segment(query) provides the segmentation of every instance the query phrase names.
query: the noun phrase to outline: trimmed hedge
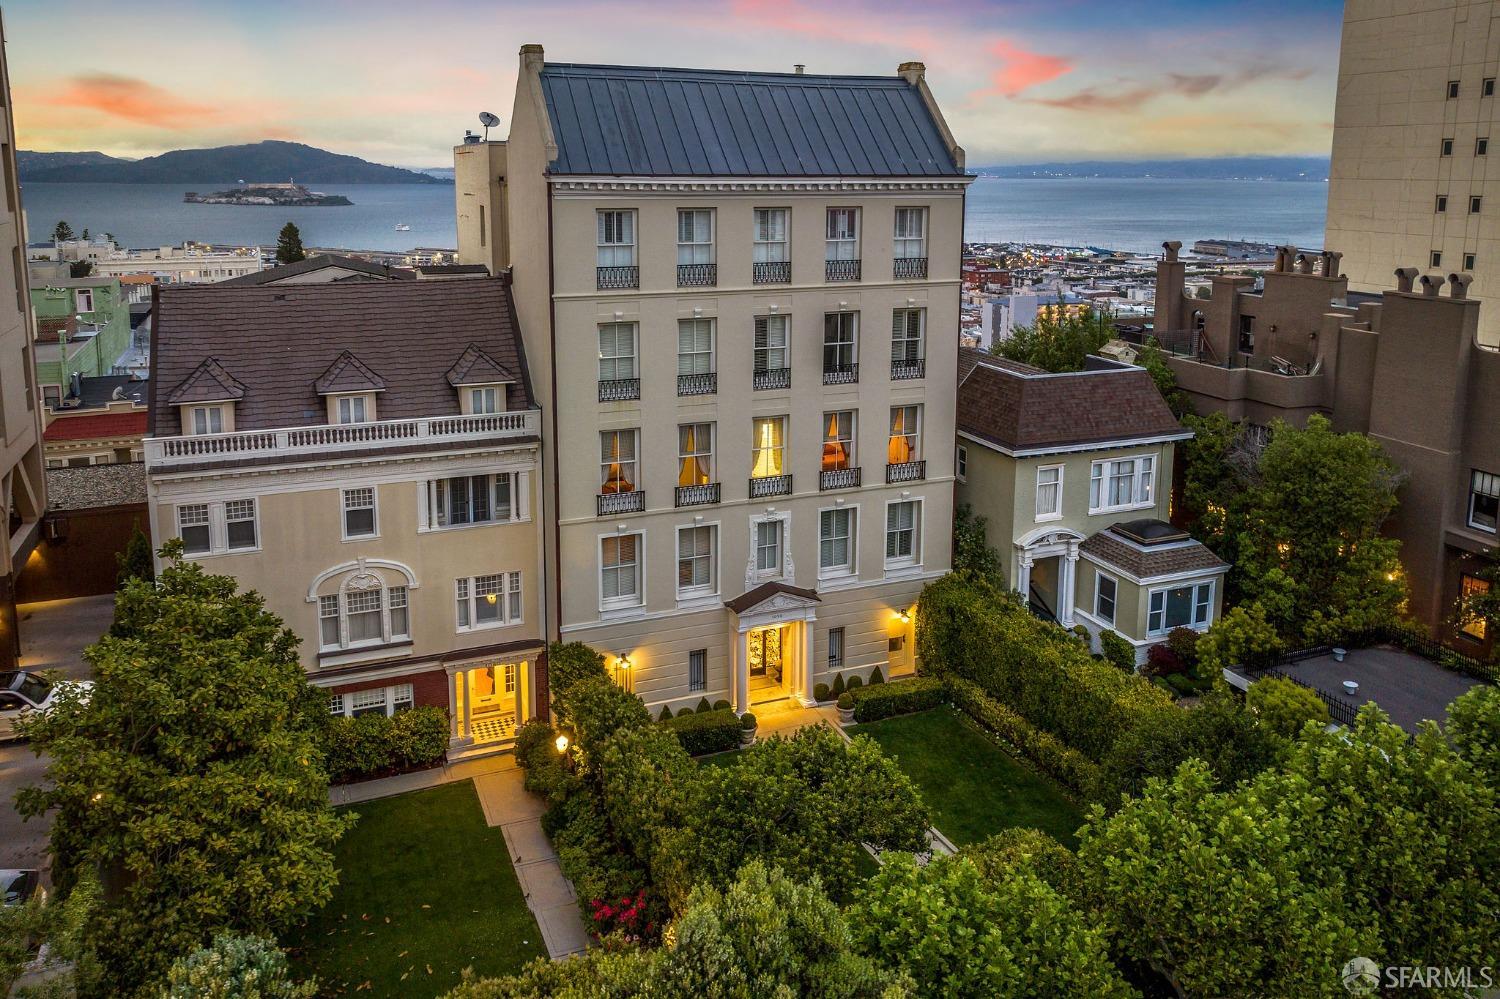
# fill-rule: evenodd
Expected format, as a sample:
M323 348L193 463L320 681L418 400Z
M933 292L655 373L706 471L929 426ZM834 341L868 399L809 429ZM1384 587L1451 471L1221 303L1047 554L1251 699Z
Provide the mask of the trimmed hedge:
M388 716L372 713L353 718L330 718L324 733L324 748L327 769L332 782L347 782L384 774L436 766L443 761L448 748L449 724L446 710L433 706L421 706Z
M741 720L731 709L698 712L677 717L660 723L662 727L674 732L682 746L689 754L694 756L726 751L740 747Z
M919 677L884 683L879 683L858 688L847 692L853 702L854 717L857 722L869 722L897 715L917 712L938 706L946 700L944 683L935 677Z
M948 679L948 692L954 706L969 715L974 721L997 737L1018 755L1025 758L1045 774L1082 797L1097 784L1100 767L1076 750L1068 747L1055 737L1031 725L1021 716L999 701L989 696L976 683L956 677Z
M639 697L624 690L604 675L578 679L570 687L566 695L559 699L560 713L572 726L579 746L587 753L593 753L616 732L622 729L643 727L652 723L651 715Z
M1130 642L1113 630L1105 629L1099 635L1101 654L1103 658L1126 673L1136 673L1136 652Z

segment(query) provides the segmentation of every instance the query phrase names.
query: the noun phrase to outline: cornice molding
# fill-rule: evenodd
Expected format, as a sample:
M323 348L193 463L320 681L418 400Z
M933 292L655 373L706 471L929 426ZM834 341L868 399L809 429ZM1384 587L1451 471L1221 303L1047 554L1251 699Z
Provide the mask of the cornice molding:
M974 177L857 179L851 178L747 178L585 177L570 176L548 178L553 197L586 197L604 194L655 195L785 193L791 194L943 192L959 194L973 181Z

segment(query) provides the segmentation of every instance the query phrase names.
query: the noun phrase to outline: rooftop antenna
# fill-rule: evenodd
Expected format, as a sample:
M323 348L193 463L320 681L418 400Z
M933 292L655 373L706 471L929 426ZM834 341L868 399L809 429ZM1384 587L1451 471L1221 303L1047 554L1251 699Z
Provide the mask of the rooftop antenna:
M484 127L484 133L483 140L487 142L487 137L489 128L500 124L500 120L498 116L488 111L482 111L479 115L479 121Z

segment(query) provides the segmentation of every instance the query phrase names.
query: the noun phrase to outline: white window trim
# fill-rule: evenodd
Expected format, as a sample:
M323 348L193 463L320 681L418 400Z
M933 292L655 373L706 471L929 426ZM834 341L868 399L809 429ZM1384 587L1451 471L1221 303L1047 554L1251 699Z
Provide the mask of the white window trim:
M820 507L817 512L818 577L819 581L833 581L852 580L858 576L860 515L860 503ZM822 530L822 513L833 511L847 511L850 515L849 550L849 558L847 567L824 568L821 561Z
M892 571L913 573L921 571L925 548L925 497L915 496L904 499L892 499L886 501L884 515L881 523L882 539L881 550L887 575L892 575ZM889 517L890 507L901 503L912 503L915 507L915 521L913 535L913 554L909 556L890 557L884 555L886 548L886 540L889 534Z
M890 406L887 418L886 459L889 463L889 449L891 440L895 437L892 416L896 410L914 409L915 417L915 426L914 431L900 435L913 439L912 453L907 458L908 464L925 460L924 432L925 426L925 407L923 403L902 403Z
M622 319L599 323L596 332L597 363L596 368L596 380L601 381L617 381L632 378L639 379L641 374L641 346L640 323ZM602 337L605 327L628 327L630 334L630 354L613 354L606 357L603 351ZM619 361L627 357L630 361L631 375L609 379L605 379L600 369L606 360L613 361L618 368Z
M455 631L460 634L518 626L524 624L525 615L524 611L525 597L524 579L520 570L503 570L455 579L454 597ZM496 576L500 578L501 590L495 602L500 611L496 621L478 622L477 605L482 598L477 592L476 580L484 576ZM465 599L468 605L470 623L466 625L460 622L457 615L457 605L459 599ZM510 597L513 592L520 592L521 612L514 617L510 617ZM458 597L460 584L467 583L466 598Z
M1094 589L1093 616L1099 622L1114 629L1118 617L1119 603L1119 581L1115 576L1096 570L1096 576ZM1114 611L1106 618L1100 610L1100 586L1102 580L1108 580L1114 585Z
M413 684L406 683L371 689L382 689L385 695L385 715L389 717L395 714L399 705L404 704L408 709L415 706ZM364 690L330 694L330 713L337 717L353 717L353 695L360 693L368 693L369 689Z
M341 541L348 542L368 541L380 538L379 491L375 485L341 488L339 492L339 507L341 534ZM372 532L368 534L352 535L348 533L348 518L347 494L353 491L367 488L371 491Z
M677 258L678 266L703 264L707 265L716 263L717 224L715 209L691 208L678 208L677 213ZM681 238L682 215L686 214L696 215L700 213L706 214L708 218L708 240L701 242L696 241L684 242ZM682 259L685 248L696 248L706 246L708 259L704 261L686 261Z
M1489 494L1481 492L1475 488L1475 481L1480 476L1485 476L1493 478L1500 478L1474 468L1470 474L1470 486L1468 492L1468 498L1466 522L1468 527L1489 534L1497 534L1497 526L1488 526L1475 522L1474 510L1476 498L1482 495L1488 498Z
M92 313L96 310L94 290L86 288L77 288L75 292L75 306L78 314Z
M919 243L921 252L914 255L895 254L895 259L920 259L927 256L929 225L930 214L927 206L908 206L897 206L893 214L893 227L892 231L893 247L904 241L914 241ZM921 233L920 237L901 236L896 228L896 222L902 211L913 211L918 213L921 225Z
M781 579L790 582L794 580L794 563L791 548L791 511L776 511L759 515L752 515L749 520L748 551L746 574L747 588L762 582ZM780 522L780 552L779 565L771 569L759 569L758 562L757 529L761 523Z
M200 559L226 555L236 555L261 552L263 539L260 515L261 510L258 497L235 497L231 499L213 501L183 502L174 505L174 522L175 536L181 538L181 508L191 506L204 506L208 507L210 547L207 552L185 552L184 557L190 559ZM255 545L230 549L228 542L228 531L227 504L246 500L253 504L254 515Z
M412 640L412 623L411 584L405 577L392 584L381 577L380 598L381 637L356 642L350 639L348 600L348 582L360 573L354 572L345 574L334 593L316 595L312 601L317 628L318 652L325 656L396 645L410 645ZM336 597L338 610L338 644L323 643L321 604L323 597ZM405 589L406 631L397 635L392 629L390 591L395 588ZM356 592L374 592L374 587Z
M491 472L477 471L422 479L417 484L418 488L417 533L426 533L490 528L531 521L530 494L531 471L527 470L504 470ZM492 477L507 475L511 477L511 514L508 520L493 519L474 523L439 525L436 521L434 506L437 481L458 478L470 478L475 475L488 475Z
M692 374L713 374L717 372L717 318L696 316L691 318L678 318L678 371L681 375L682 358L701 356L702 352L696 351L682 352L682 327L684 323L706 323L709 336L708 367L706 372L696 372Z
M769 207L757 206L752 209L751 223L752 235L752 259L756 262L790 262L791 209L786 207ZM756 215L759 211L783 213L784 224L783 228L784 238L780 240L762 240L755 238L758 231ZM778 260L758 261L756 251L760 246L781 248L782 254Z
M634 616L642 613L647 604L647 591L648 581L645 562L647 532L643 530L600 533L596 539L596 587L601 619ZM636 556L635 571L636 593L630 598L606 598L603 592L603 542L609 538L623 538L632 535L636 537ZM673 563L675 573L675 557Z
M719 481L717 462L717 424L710 421L696 421L679 424L677 428L677 456L674 471L674 483L681 478L683 461L690 457L708 457L708 485ZM688 426L708 428L708 451L688 455L683 453L681 431Z
M1064 496L1065 465L1059 463L1041 465L1037 466L1033 508L1034 512L1039 506L1040 493L1042 488L1041 475L1042 471L1057 470L1056 495L1056 503L1055 508L1052 512L1043 514L1037 513L1034 517L1034 523L1040 523L1061 520L1063 516Z
M1217 579L1187 579L1172 585L1155 587L1148 590L1146 605L1147 615L1146 635L1153 638L1165 636L1177 627L1187 627L1200 632L1205 632L1214 624L1217 588ZM1199 585L1209 587L1207 606L1207 619L1201 624L1195 623L1179 626L1167 626L1165 619L1165 594L1173 589L1194 588L1194 602L1196 606L1196 589ZM1157 594L1163 594L1163 627L1159 629L1151 629L1150 622L1152 613L1151 604Z
M224 405L202 405L188 407L188 416L192 424L191 429L185 428L186 434L192 436L210 435L225 432L224 428L227 422ZM203 414L205 429L200 432L197 428L197 420L199 412ZM218 414L220 426L218 430L211 429L214 414Z
M968 452L967 446L962 444L957 444L955 454L955 478L960 482L967 482Z
M353 393L334 396L332 402L333 414L337 425L358 425L377 421L376 402L374 393ZM356 419L344 420L344 405L348 404L352 415L355 401L361 403L363 410L362 418Z
M619 266L637 266L639 261L638 250L638 212L634 209L597 209L596 214L596 266L602 267ZM630 238L629 242L606 243L598 239L601 215L616 214L628 216L630 220ZM605 249L616 250L621 248L629 248L629 262L624 264L605 264L600 260Z
M825 261L856 260L861 258L860 245L862 234L862 212L858 206L835 206L825 207ZM845 238L828 237L828 220L834 211L851 213L852 223L852 236ZM851 256L845 257L834 253L835 246L839 247L850 246L853 251Z
M1145 452L1132 455L1123 455L1092 461L1090 467L1089 515L1095 515L1156 508L1157 504L1157 476L1160 466L1160 455L1156 452ZM1140 480L1139 466L1142 459L1151 459L1151 469L1149 481L1150 499L1146 501L1135 501L1128 504L1113 506L1108 504L1109 477L1108 466L1117 461L1131 461L1135 464L1132 476L1132 496ZM1092 489L1096 469L1101 469L1100 505L1094 507Z
M673 570L674 589L679 608L695 606L701 603L717 605L720 592L721 564L721 536L720 523L716 521L708 523L693 523L676 526L673 538L674 547ZM707 529L711 531L710 566L710 581L707 585L683 587L678 583L681 554L680 542L682 532L696 529Z
M498 384L472 386L466 387L469 399L469 413L475 415L486 415L499 413L505 411L505 385ZM478 402L493 393L496 405L495 409L480 408Z

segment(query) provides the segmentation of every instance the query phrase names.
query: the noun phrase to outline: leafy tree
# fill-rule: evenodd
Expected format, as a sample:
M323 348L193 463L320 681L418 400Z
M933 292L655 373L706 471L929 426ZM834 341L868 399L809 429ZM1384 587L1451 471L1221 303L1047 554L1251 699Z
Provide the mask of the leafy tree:
M1135 363L1147 370L1160 394L1174 415L1181 419L1192 412L1190 400L1186 393L1179 388L1175 374L1167 361L1165 352L1153 341L1147 341L1138 349Z
M1237 605L1222 616L1199 640L1197 647L1200 671L1205 675L1218 675L1223 669L1237 666L1281 651L1283 644L1275 628L1268 619L1264 606L1258 602Z
M275 258L280 266L306 260L306 254L302 242L299 228L293 222L287 222L279 232Z
M124 550L116 555L118 569L117 574L117 589L124 587L126 583L133 579L140 579L150 582L154 581L155 575L154 562L149 540L137 522L133 528Z
M1460 627L1483 621L1487 633L1500 628L1500 549L1489 548L1479 556L1479 565L1469 574L1487 584L1483 590L1477 587L1459 597L1453 616L1453 623Z
M273 940L258 936L223 933L215 936L211 944L175 961L169 970L165 987L160 991L160 999L310 999L315 993L314 983L298 983L292 978L285 955Z
M1082 369L1087 355L1097 353L1115 334L1112 315L1092 309L1058 318L1051 309L1044 307L1034 324L1015 328L1010 338L995 343L991 352L1005 358L1036 366L1051 372L1077 371ZM1060 299L1057 311L1062 311Z
M891 968L909 973L922 996L964 997L968 996L1017 997L1068 995L1119 997L1134 995L1109 959L1104 933L1047 883L1028 870L1013 871L998 879L987 879L973 861L964 856L936 859L920 868L909 855L891 855L858 895L848 914L856 946Z
M82 938L82 929L98 898L98 881L91 875L86 875L61 903L45 904L35 897L23 905L0 905L0 995L16 994L27 999L43 999L47 996L71 997L101 983L99 968L92 952ZM32 952L45 943L47 955L47 983L41 990L25 989L13 994L12 986L36 955Z
M1231 509L1237 508L1254 467L1255 459L1245 444L1243 425L1233 422L1224 413L1216 412L1203 417L1188 415L1183 418L1184 425L1195 434L1192 439L1179 443L1177 452L1182 470L1181 506L1193 536L1231 564L1234 557Z
M55 242L71 241L75 238L75 234L68 222L64 220L60 220L55 226L52 235Z
M955 510L952 565L953 571L970 574L996 581L1000 581L1001 569L999 553L987 543L986 518L975 515L969 504L961 504Z
M1449 706L1446 732L1458 752L1489 779L1492 786L1500 791L1500 688L1482 683L1459 697Z
M987 880L996 881L1013 873L1024 871L1034 875L1067 897L1076 901L1082 899L1082 876L1076 855L1050 835L1037 829L1014 827L1002 831L984 840L961 848L959 853L972 861Z
M97 954L113 996L133 994L160 979L172 961L223 930L273 935L329 898L336 878L330 849L352 820L332 813L318 735L326 718L326 697L308 683L297 656L297 639L254 593L238 593L233 578L207 575L197 563L174 563L156 581L130 580L118 592L113 632L85 651L95 677L91 698L65 693L54 710L24 723L36 751L49 757L46 784L21 790L17 807L27 817L55 812L51 843L59 885L66 891L84 871L99 871L103 895L82 933ZM182 552L178 541L161 549L162 559L177 559Z
M1328 724L1330 717L1327 704L1312 690L1285 678L1270 676L1259 680L1252 684L1246 694L1247 708L1264 727L1283 739L1295 739L1300 735L1308 722L1316 722L1321 725Z
M549 646L547 653L548 687L554 699L561 701L578 680L588 677L607 677L604 656L583 642L553 643Z
M94 270L94 264L91 260L83 259L70 262L69 267L69 273L71 278L83 278L91 276Z

